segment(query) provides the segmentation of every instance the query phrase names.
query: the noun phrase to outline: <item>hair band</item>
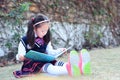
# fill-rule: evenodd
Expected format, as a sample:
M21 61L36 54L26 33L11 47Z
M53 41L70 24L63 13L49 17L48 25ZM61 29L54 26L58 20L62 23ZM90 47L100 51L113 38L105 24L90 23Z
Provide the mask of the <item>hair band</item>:
M41 21L34 24L33 27L35 27L35 26L44 22L49 22L49 20L43 20L45 21Z

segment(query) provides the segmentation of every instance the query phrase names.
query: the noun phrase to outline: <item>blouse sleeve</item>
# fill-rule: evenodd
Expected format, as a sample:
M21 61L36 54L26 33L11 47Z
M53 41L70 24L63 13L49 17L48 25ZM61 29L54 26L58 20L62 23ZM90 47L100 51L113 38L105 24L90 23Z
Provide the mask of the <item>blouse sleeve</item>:
M51 44L51 42L49 42L47 46L46 51L48 54L49 55L55 56L59 54L62 50L60 49L55 49L57 50L53 49L53 48Z
M24 46L20 40L20 42L18 48L18 54L16 56L16 60L17 60L21 61L20 60L18 56L19 55L25 55L26 54L26 50Z

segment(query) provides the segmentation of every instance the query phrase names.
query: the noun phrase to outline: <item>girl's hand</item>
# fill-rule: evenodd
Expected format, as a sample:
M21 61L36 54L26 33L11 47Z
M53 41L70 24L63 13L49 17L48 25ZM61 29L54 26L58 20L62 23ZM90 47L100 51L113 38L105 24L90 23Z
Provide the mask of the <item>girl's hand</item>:
M63 53L66 54L67 53L66 49L67 48L60 48L61 50L61 52L66 51L66 52Z
M24 55L18 55L20 61L24 61L25 59Z

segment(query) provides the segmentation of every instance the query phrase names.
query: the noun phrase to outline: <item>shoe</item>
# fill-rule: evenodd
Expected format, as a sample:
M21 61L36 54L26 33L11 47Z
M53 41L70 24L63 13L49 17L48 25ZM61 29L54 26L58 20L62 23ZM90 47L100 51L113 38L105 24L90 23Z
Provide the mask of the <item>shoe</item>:
M80 74L80 68L78 64L79 64L80 60L80 58L77 52L78 51L72 50L70 53L68 61L68 64L66 66L68 73L70 76L79 76Z
M14 71L13 74L16 78L19 78L31 76L34 74L24 73L21 71Z
M80 60L79 65L81 74L82 74L86 75L91 74L90 60L90 56L87 50L86 49L82 49L80 52Z

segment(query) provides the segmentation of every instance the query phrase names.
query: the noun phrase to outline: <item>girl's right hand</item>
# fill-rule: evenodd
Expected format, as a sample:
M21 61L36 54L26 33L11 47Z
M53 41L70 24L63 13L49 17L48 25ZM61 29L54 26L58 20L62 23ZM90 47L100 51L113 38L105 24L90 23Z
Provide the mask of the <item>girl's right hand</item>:
M20 61L24 61L25 59L24 55L18 55Z

